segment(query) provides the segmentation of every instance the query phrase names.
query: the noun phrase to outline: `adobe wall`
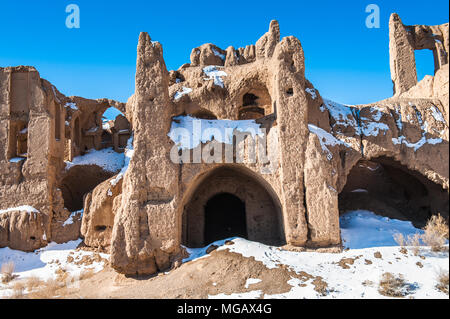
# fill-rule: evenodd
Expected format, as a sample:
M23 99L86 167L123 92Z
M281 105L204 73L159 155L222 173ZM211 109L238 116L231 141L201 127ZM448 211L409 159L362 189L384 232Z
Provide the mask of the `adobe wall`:
M449 62L448 58L449 50L449 23L434 26L418 25L407 26L403 24L398 14L393 13L390 18L389 26L390 50L390 62L391 76L394 86L394 95L398 95L407 91L417 84L417 80L416 64L414 52L416 50L430 49L433 53L436 72Z
M61 181L66 174L64 161L81 154L88 142L82 143L86 135L82 131L90 130L89 122L93 114L101 121L100 116L110 105L108 100L89 100L76 97L68 98L63 95L49 82L41 78L34 67L21 66L17 67L0 68L0 212L0 246L29 251L45 246L51 241L60 243L80 238L81 213L72 214L72 223L66 223L72 212L65 207L61 185ZM75 119L79 119L79 134L80 148L75 150L71 146L74 137ZM101 144L91 145L100 149Z

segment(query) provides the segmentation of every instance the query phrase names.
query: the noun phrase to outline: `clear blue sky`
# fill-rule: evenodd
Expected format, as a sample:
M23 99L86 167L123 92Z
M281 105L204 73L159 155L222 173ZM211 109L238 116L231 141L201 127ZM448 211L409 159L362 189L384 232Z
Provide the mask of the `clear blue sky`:
M149 1L129 0L125 1L59 0L0 0L0 66L31 65L36 66L42 77L52 82L64 94L95 98L105 97L125 101L133 94L137 42L140 30L148 32L154 41L162 42L167 69L175 69L189 61L191 49L204 43L211 42L224 49L230 45L237 47L253 44L266 32L271 19L278 19L282 36L295 35L301 42L305 52L307 77L320 91L323 96L346 104L357 104L373 102L393 95L389 69L388 24L390 14L397 11L405 24L441 24L449 21L449 5L447 0L434 1L430 0L388 1L384 0L320 1L285 0L267 1ZM369 29L365 27L366 5L376 3L381 9L381 29ZM81 12L81 29L66 29L66 6L71 3L78 4ZM433 71L432 53L419 52L418 56L419 78Z

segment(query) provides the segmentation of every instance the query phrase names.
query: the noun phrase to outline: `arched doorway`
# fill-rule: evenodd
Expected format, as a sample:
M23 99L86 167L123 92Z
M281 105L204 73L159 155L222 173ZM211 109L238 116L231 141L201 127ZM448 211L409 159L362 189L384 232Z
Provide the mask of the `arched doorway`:
M247 232L245 208L245 203L235 196L229 193L222 193L213 196L207 203L205 207L205 243L210 243L224 238L237 237L247 238Z
M390 157L380 157L369 160L361 160L351 170L347 178L347 182L339 196L339 208L340 214L356 210L368 210L378 215L400 220L411 221L416 228L424 227L428 219L433 215L441 214L444 218L448 218L449 204L448 192L439 185L431 181L421 174L408 168Z
M221 166L206 173L191 185L189 194L187 196L182 216L182 244L188 247L203 247L217 240L233 237L240 237L270 245L284 245L285 241L280 205L278 199L268 183L247 168L235 166Z

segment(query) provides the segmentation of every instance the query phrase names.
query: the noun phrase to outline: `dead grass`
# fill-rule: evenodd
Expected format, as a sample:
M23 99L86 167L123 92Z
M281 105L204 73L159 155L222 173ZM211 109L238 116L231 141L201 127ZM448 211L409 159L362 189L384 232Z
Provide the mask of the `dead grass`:
M412 247L413 254L416 256L419 255L420 251L421 241L421 235L417 233L413 235L409 235L407 238L407 242L408 246Z
M449 295L449 271L440 270L437 277L438 284L436 286L437 289L442 292L448 295Z
M392 297L403 297L408 294L407 289L408 285L405 281L402 275L395 276L391 273L387 272L383 273L381 279L379 283L379 290L378 288L379 293L385 296Z
M406 247L412 247L412 250L415 256L418 256L421 250L422 242L427 246L430 246L432 251L436 252L444 250L446 241L449 237L449 231L448 224L444 218L440 215L434 215L428 220L427 225L423 228L424 232L423 236L417 233L413 235L409 235L405 238L403 234L399 233L394 234L394 239L401 248L401 252L406 253Z
M14 274L15 266L14 262L11 261L3 264L2 263L0 274L1 272L1 280L3 284L6 284L12 281L12 280L17 277Z
M403 234L399 233L395 233L393 236L393 237L397 244L401 247L405 247L406 245L406 240Z
M405 238L403 234L399 233L395 233L393 237L397 244L402 247L401 253L405 253L406 251L406 247L412 247L413 254L416 256L419 255L420 251L421 243L422 236L421 235L417 233L413 235L409 235Z
M30 291L30 292L37 289L42 286L43 282L41 279L35 276L29 276L25 281L25 285L28 291Z
M42 283L37 290L33 291L28 294L28 297L32 299L53 299L62 295L58 292L63 288L65 287L65 282L60 281L55 279L50 279Z
M12 295L8 297L11 299L24 299L25 297L24 293L25 289L25 285L23 281L19 281L15 283L12 288Z
M432 216L428 222L424 229L424 233L422 237L423 242L428 246L430 246L432 251L436 252L443 251L445 247L444 247L446 240L449 236L449 230L448 225L444 218L440 215Z

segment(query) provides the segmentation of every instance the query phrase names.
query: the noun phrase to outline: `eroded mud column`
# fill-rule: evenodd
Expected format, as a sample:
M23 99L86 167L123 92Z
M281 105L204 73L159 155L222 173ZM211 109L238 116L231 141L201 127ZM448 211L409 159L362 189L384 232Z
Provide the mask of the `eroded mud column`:
M274 95L276 99L276 109L279 128L279 143L281 171L280 177L282 181L282 195L280 199L282 203L285 232L287 244L302 246L308 241L308 230L305 215L305 189L303 173L308 132L307 127L307 102L304 89L305 81L304 70L305 72L303 50L299 40L294 37L287 37L278 43L274 51L272 59L274 74Z
M119 204L116 213L112 236L111 255L111 264L117 271L129 274L150 274L166 268L170 265L169 258L179 250L177 220L175 212L178 167L170 161L170 151L172 144L167 134L170 128L172 112L168 94L168 76L160 43L151 41L149 35L142 32L139 38L136 77L136 90L134 95L128 102L127 108L130 112L132 124L134 129L134 154L124 178L122 195L118 197Z

